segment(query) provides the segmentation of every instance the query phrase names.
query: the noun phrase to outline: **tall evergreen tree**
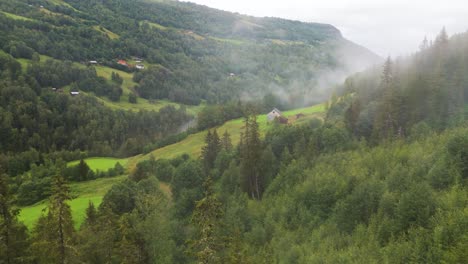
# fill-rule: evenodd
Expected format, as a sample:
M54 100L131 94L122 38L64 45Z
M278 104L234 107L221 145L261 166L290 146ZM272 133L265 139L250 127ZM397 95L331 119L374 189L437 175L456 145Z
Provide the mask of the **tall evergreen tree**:
M202 158L205 170L208 173L214 166L215 161L221 149L221 142L218 135L216 129L212 132L209 130L205 138L205 145L202 149Z
M55 176L53 180L52 190L52 194L49 200L48 212L46 216L39 219L35 229L33 248L36 255L39 259L41 263L58 263L63 264L68 263L72 263L76 260L74 257L75 253L74 246L74 230L70 206L66 203L71 199L70 194L70 190L65 180L62 176Z
M383 94L374 123L374 131L373 131L375 139L386 139L390 138L396 134L401 136L403 133L403 128L399 121L399 117L401 116L402 106L402 100L398 86L394 76L394 63L389 56L384 64L381 78L380 87L381 91Z
M264 189L264 180L260 170L261 158L262 151L261 142L258 129L258 124L256 120L256 115L251 116L246 118L245 123L245 130L242 136L241 146L239 146L240 150L241 177L242 177L241 181L243 189L254 199L261 199Z
M218 199L213 189L213 182L210 176L204 181L204 197L200 200L196 202L196 206L192 218L192 222L196 225L198 233L198 238L190 242L190 246L199 263L201 264L220 263L219 251L223 248L223 243L219 236L220 221L223 215L221 202Z
M78 167L78 181L84 181L88 180L88 176L90 169L86 162L82 159L81 158Z
M17 217L19 210L12 208L12 197L8 187L8 176L5 174L0 174L0 263L10 264L17 263L25 263L28 258L27 252L28 245L27 238L27 231L25 226L18 221Z
M222 148L229 152L230 151L232 150L233 146L232 144L230 135L227 130L226 130L223 135L221 141Z

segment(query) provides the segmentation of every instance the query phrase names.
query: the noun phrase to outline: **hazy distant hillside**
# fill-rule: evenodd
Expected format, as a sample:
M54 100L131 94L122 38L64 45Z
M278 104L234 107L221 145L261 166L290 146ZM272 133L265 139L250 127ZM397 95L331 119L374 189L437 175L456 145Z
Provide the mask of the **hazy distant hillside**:
M170 1L117 0L113 1L70 0L45 0L39 1L16 0L12 1L0 1L0 12L1 29L0 45L6 53L12 53L12 47L29 50L63 60L83 61L96 60L102 64L123 69L115 63L120 59L143 58L148 68L133 78L139 85L133 90L146 99L167 99L188 104L197 104L202 100L213 103L218 103L241 99L260 99L271 92L284 102L298 104L321 100L329 94L323 90L348 74L380 60L375 54L342 38L340 32L331 25L293 21L275 18L258 18L231 13L189 3ZM17 57L30 56L17 53Z

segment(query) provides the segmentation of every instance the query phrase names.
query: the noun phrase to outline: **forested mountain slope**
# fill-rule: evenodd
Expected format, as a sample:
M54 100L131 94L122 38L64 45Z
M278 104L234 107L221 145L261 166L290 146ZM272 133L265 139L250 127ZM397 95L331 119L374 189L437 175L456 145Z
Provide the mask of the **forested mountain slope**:
M36 263L337 263L466 263L468 259L468 165L467 83L466 77L468 33L449 37L443 30L432 45L423 45L423 50L408 58L394 62L389 58L383 66L346 79L339 95L329 100L324 120L314 119L295 127L272 122L262 139L255 114L246 115L238 146L233 145L229 132L209 130L199 158L183 155L170 159L155 157L138 163L127 179L112 186L97 209L91 202L80 230L75 230L68 201L72 197L62 176L49 177L50 195L47 214L40 217L32 231L28 232L17 217L14 202L17 182L3 173L0 178L3 236L0 254L7 260ZM34 167L31 174L40 176L52 171L56 175L64 175L72 169L69 180L81 179L82 171L87 172L84 161L76 168L65 169L62 162ZM170 185L170 192L160 191L160 181Z
M131 1L127 0L105 1L78 0L54 1L49 0L35 1L22 0L6 1L1 0L0 6L1 33L0 46L3 50L17 57L31 57L34 52L58 59L85 62L93 60L105 65L123 69L128 67L116 64L118 60L138 57L153 66L135 75L134 79L138 84L134 91L147 99L167 99L188 104L198 104L201 100L218 103L241 99L245 100L260 99L266 94L273 93L283 101L296 104L319 102L327 95L326 86L355 71L376 62L379 58L367 50L344 39L334 26L315 23L306 23L274 18L258 18L225 12L193 4L173 1Z
M74 160L88 155L128 157L142 152L143 148L183 129L193 118L193 113L168 100L189 104L218 103L232 107L229 114L221 113L222 118L204 118L210 121L199 128L206 128L243 115L247 100L252 105L261 106L261 111L281 104L287 106L318 100L327 92L318 96L303 96L327 85L329 80L352 70L346 59L348 55L359 53L365 65L379 58L366 50L342 38L338 30L329 25L297 22L273 18L257 18L224 12L192 4L169 1L130 1L16 0L10 1L0 0L0 166L12 177L28 171L32 164L41 165L50 159ZM158 111L129 112L125 104L142 106L143 96L145 105L134 109L150 109ZM18 186L25 181L34 181L29 176L17 181ZM166 99L159 107L154 104L155 99ZM140 60L145 70L135 69ZM128 62L127 66L117 63L124 60ZM79 92L79 96L72 96L69 92Z

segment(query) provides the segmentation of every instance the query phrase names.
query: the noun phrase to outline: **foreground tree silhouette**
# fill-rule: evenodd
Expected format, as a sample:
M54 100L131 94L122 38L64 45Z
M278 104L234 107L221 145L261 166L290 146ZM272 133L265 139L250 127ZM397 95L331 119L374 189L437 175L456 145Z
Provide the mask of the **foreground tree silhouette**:
M71 200L69 188L65 180L62 176L57 176L53 178L52 194L49 200L48 212L46 216L43 216L39 219L34 231L34 237L33 250L38 258L40 263L58 263L62 264L67 263L73 263L74 248L73 250L74 230L70 206L65 202Z
M0 176L0 263L4 263L8 264L13 263L24 263L28 258L26 251L28 247L26 227L18 221L17 216L19 214L19 210L12 208L12 198L8 186L8 176L2 173Z
M260 163L262 151L261 142L259 134L259 130L255 115L246 118L245 123L245 131L241 136L241 140L239 146L241 177L241 185L244 191L248 193L251 198L259 200L263 194L264 188L264 181L263 176L260 172Z
M213 169L215 161L221 149L221 143L218 135L216 129L212 132L209 130L205 138L205 145L202 149L202 158L204 166L206 172L209 173L210 170Z
M194 255L197 257L198 263L202 264L215 263L220 263L220 258L218 255L219 251L224 247L218 233L221 218L223 214L222 209L222 204L218 199L213 189L213 181L209 176L204 183L205 192L202 200L196 202L196 206L193 214L192 221L196 226L198 230L198 239L189 242L191 248Z

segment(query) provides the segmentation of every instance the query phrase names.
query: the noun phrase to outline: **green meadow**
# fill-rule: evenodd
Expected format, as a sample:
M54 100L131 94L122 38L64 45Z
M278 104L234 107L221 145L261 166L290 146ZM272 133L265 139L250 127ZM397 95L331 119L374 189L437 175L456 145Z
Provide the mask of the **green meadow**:
M71 183L70 185L72 197L75 198L68 202L71 208L75 228L79 228L85 217L85 211L90 201L93 202L96 207L102 202L103 197L108 190L116 183L123 181L128 176L116 176L118 177L107 178L103 178L80 183ZM47 201L43 201L34 205L21 208L19 216L20 221L24 222L30 231L36 222L40 215L46 212Z
M163 107L171 105L178 108L182 105L172 102L168 100L149 100L139 97L136 104L133 104L128 101L129 94L133 92L133 88L138 84L133 81L133 74L118 70L109 67L103 66L95 66L97 75L107 79L111 81L112 72L118 73L123 80L122 88L123 90L123 94L118 102L114 102L106 98L95 97L105 105L110 108L116 110L121 110L138 111L142 110L151 111L158 111ZM203 106L203 104L196 106L185 106L189 114L196 115ZM146 68L151 65L144 63Z
M84 160L90 168L91 170L96 171L106 171L112 168L116 165L117 162L121 164L124 167L126 167L128 162L128 158L123 159L108 157L92 157L94 158L90 158L84 159ZM71 166L77 165L81 161L78 160L70 162L66 165Z

